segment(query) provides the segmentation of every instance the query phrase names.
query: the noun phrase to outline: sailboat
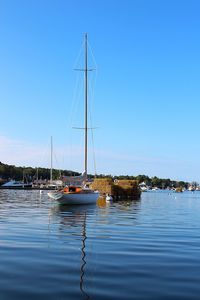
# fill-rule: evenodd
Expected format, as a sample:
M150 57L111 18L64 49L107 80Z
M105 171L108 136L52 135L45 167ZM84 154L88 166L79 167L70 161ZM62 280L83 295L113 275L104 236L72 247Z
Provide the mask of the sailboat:
M96 203L96 202L99 197L99 192L95 190L90 189L86 184L87 180L87 161L88 153L87 155L88 145L88 70L89 72L88 65L88 51L87 34L85 34L85 68L83 69L85 76L85 124L84 129L85 137L84 154L85 166L83 174L84 174L84 184L81 185L83 186L75 186L69 185L67 186L63 189L59 191L53 191L48 193L48 196L53 199L58 201L61 204L65 204L69 205L76 204L82 205L83 204L89 204Z

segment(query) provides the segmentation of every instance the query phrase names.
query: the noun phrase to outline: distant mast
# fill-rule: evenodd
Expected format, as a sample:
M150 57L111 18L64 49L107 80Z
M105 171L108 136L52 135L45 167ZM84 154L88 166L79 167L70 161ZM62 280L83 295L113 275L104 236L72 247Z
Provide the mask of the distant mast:
M52 184L52 172L53 158L53 139L51 135L51 157L50 172L50 184Z

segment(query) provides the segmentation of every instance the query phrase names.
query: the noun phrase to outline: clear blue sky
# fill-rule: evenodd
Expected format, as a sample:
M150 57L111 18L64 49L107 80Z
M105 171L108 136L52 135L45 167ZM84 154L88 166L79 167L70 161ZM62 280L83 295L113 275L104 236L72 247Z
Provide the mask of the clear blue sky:
M81 151L82 139L82 132L72 131L70 121L77 77L73 68L82 43L84 32L88 33L90 44L97 64L95 92L93 107L93 125L100 127L94 132L97 173L138 175L143 174L180 180L200 180L200 141L199 137L200 121L200 20L199 16L200 1L168 0L95 0L70 0L66 1L56 0L28 0L0 0L0 7L0 161L17 165L49 166L50 154L50 136L53 135L55 156L54 167L83 171L83 163ZM81 126L80 113L73 117L73 126ZM92 153L89 154L89 172L94 173Z

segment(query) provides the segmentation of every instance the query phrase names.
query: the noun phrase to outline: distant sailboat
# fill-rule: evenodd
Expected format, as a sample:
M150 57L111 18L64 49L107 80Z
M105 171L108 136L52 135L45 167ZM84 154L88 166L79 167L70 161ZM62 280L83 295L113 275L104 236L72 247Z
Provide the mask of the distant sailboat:
M59 191L48 192L48 196L51 198L58 201L61 204L89 204L96 203L96 202L99 197L99 192L91 189L86 186L87 178L87 163L88 135L88 70L88 51L87 38L87 34L85 34L85 68L83 69L85 76L85 124L84 128L85 136L85 145L84 149L85 149L84 153L85 163L85 169L82 175L84 184L81 186L70 185L66 186L63 190Z
M51 152L50 167L50 180L48 184L48 188L53 189L59 188L63 186L63 184L62 180L56 179L57 180L53 180L53 138L51 135Z

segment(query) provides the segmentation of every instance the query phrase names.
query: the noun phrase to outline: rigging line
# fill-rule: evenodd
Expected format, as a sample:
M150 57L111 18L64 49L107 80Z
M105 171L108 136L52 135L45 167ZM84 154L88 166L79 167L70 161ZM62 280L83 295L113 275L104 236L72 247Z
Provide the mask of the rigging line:
M73 65L73 69L75 69L78 64L78 63L80 60L81 55L83 55L84 51L84 42L85 44L84 38L82 42L82 43L77 56L75 60Z
M69 114L67 126L70 127L71 127L73 121L72 118L74 110L76 110L76 108L78 105L78 101L79 97L77 97L77 91L80 91L80 89L78 88L80 84L80 75L77 75L76 78L76 82L74 88L73 95L72 99L70 112ZM75 60L74 59L73 70L79 63L80 59L83 54L84 46L84 40L83 40L78 54Z
M72 99L73 99L71 102L71 107L68 119L67 126L70 126L70 124L72 116L73 109L76 97L75 96L75 91L79 89L75 88L78 86L78 75L76 78L76 82L74 88ZM81 45L80 49L77 56L74 61L73 68L73 70L76 65L77 65L78 61L80 61L80 58L83 52L83 48L84 40Z
M83 94L84 86L84 82L82 77L79 73L79 83L78 81L79 85L77 86L76 101L76 106L74 108L73 115L76 116L76 122L77 120L78 107L81 107L83 104L82 100L82 96L81 95ZM72 121L73 122L74 122L73 118ZM71 125L72 127L72 124Z
M81 73L79 73L80 82L81 86L78 91L79 91L78 99L77 104L76 111L74 115L76 116L76 122L77 120L78 119L80 120L78 121L82 121L82 120L80 115L79 118L77 118L78 114L78 107L83 106L82 105L83 104L82 102L81 95L83 91L84 87L84 81ZM80 135L78 139L76 137L76 146L77 144L79 148L77 149L82 149L84 142L83 138L85 137L82 135ZM71 158L73 153L72 152L72 150L71 152ZM73 150L72 148L72 144L70 149ZM74 134L72 137L74 138ZM79 156L79 151L78 154ZM81 104L80 103L81 101ZM78 105L79 103L79 106ZM81 160L80 161L81 163Z
M82 77L80 73L79 72L76 76L76 85L74 89L73 98L73 102L71 107L70 118L68 124L68 128L70 128L69 135L69 148L68 163L70 168L72 168L72 159L73 147L72 147L74 135L73 137L72 132L71 128L73 123L74 123L75 117L76 116L77 116L78 107L80 103L81 94L83 89L83 86L82 81L83 83Z
M74 109L75 103L75 98L76 100L75 95L75 91L78 89L76 88L78 84L78 77L76 77L75 85L74 88L73 93L72 100L70 108L70 110L68 118L67 126L70 127L70 124L72 120L72 114Z
M49 142L47 145L45 142L45 145L42 150L43 150L40 157L40 162L37 164L41 164L40 167L40 168L45 165L48 166L49 169ZM48 156L48 160L47 158Z
M80 86L81 86L80 74L77 74L76 79L76 81L73 93L73 98L72 102L69 116L68 120L69 120L68 124L69 128L72 126L73 120L73 114L74 116L77 110L78 105L80 101L80 96L81 90Z
M75 85L73 90L73 94L68 117L68 122L67 120L66 125L68 129L72 127L72 123L74 122L73 117L75 114L77 110L78 105L80 101L80 95L81 91L80 84L80 74L77 74L76 76ZM83 56L84 50L84 44L85 42L83 38L78 54L75 59L74 61L73 68L74 69L80 64L81 56ZM70 140L72 143L72 133L70 129ZM72 153L72 146L70 142L70 154ZM68 155L70 156L72 155Z
M98 66L96 62L95 56L94 56L92 48L89 42L88 43L88 47L89 51L91 54L91 56L93 60L95 67L95 69L97 69L97 65Z
M97 174L96 167L96 159L95 154L94 141L93 128L91 131L92 142L93 156L93 160L94 166L95 178Z
M94 76L93 79L93 85L90 81L89 84L89 89L91 97L89 98L91 99L89 105L89 107L91 115L92 115L91 111L92 113L94 105L94 100L95 96L94 98L94 93L96 82L96 77L98 76ZM92 125L91 127L93 127Z
M92 59L92 66L94 63L94 68L92 69L96 71L94 72L92 72L92 76L90 76L89 87L90 92L91 90L90 94L91 92L91 96L90 98L91 100L89 104L90 104L92 108L94 104L94 92L97 80L98 71L98 67L96 61L95 56L94 56L92 48L89 42L88 43L88 49L91 55Z
M97 175L96 168L96 163L95 150L94 143L94 139L93 128L94 130L93 126L92 117L91 111L91 107L89 105L90 124L91 124L91 134L92 144L93 160L94 168L95 176Z
M91 109L92 112L93 110L94 105L94 101L95 95L94 97L95 91L94 93L97 79L97 73L95 72L96 73L93 77L93 83L91 80L89 83L89 89L91 97L89 98L91 99L89 104Z
M80 118L77 117L78 115L78 108L79 108L83 105L82 100L82 92L84 88L84 79L81 73L79 73L78 76L80 80L79 79L79 84L80 88L76 91L78 91L77 94L78 97L77 98L76 106L74 112L74 118L77 122L77 118L78 119L82 120L80 116ZM83 138L84 138L81 134L80 139L77 139L76 137L76 145L78 150L80 149L82 148L83 144ZM71 152L70 154L71 158L73 154L72 149L73 151L72 142L71 144ZM71 141L73 137L74 139L74 135L71 135ZM79 155L79 151L78 151L78 155ZM76 117L76 120L75 118Z
M71 126L74 120L72 118L73 114L74 114L74 116L77 111L78 105L80 101L80 95L83 87L81 88L77 88L81 86L80 85L81 80L80 79L80 73L78 74L76 78L76 87L74 91L73 100L73 106L70 113L69 124ZM84 46L84 42L85 42L84 40L79 51L79 56L78 54L76 61L75 59L74 67L78 68L77 67L77 66L79 63L82 53L83 55ZM90 44L88 48L91 54L92 59L95 65L96 66L97 66L95 58L91 47ZM94 89L90 89L93 91L91 97L91 102L95 102L93 101L94 97ZM94 145L93 130L92 132L93 150L94 153ZM96 83L96 73L94 78L94 75L92 78L94 83ZM71 155L72 153L72 144L70 149ZM96 162L93 163L95 164L95 174L96 172ZM95 155L93 155L94 159L94 160L95 161ZM90 118L91 116L91 111L90 113ZM70 138L72 138L71 135ZM82 74L81 77L82 79ZM77 96L79 97L74 97ZM77 101L74 100L76 99Z
M95 60L95 58L93 58L95 66L95 72L91 72L93 73L91 74L88 86L89 86L90 98L91 99L89 105L91 105L92 109L94 105L94 93L97 80L98 70Z
M92 81L90 77L89 86L89 90L91 97L90 96L89 109L90 122L91 128L90 127L91 131L91 136L92 146L93 162L95 175L97 174L96 165L95 149L94 144L94 135L93 131L94 127L93 128L92 113L92 107L94 104L94 84L95 86L94 81L96 84L96 73L93 77L93 85L91 81Z
M74 64L74 69L77 70L84 70L84 68L82 66L82 61L84 60L80 59L81 57L82 56L83 56L85 49L85 39L83 39L80 50L79 51L79 55L78 55L76 60ZM84 78L81 73L81 79L83 80L81 80L83 83L84 84ZM82 90L82 89L79 89L81 88L77 89L79 92L79 97L80 95L80 94ZM81 60L81 67L79 67L79 64ZM79 77L76 78L80 78L80 73L78 72L79 73ZM80 99L78 96L77 99ZM83 85L83 87L82 88L85 86Z
M59 172L60 174L61 169L59 163L55 152L53 152L53 156L55 160L58 167ZM54 169L56 169L55 167Z
M54 152L55 147L53 147L53 149L52 154L54 159L56 163L57 164L52 165L52 169L55 170L57 169L59 171L59 175L61 175L61 164L58 159L55 150Z

